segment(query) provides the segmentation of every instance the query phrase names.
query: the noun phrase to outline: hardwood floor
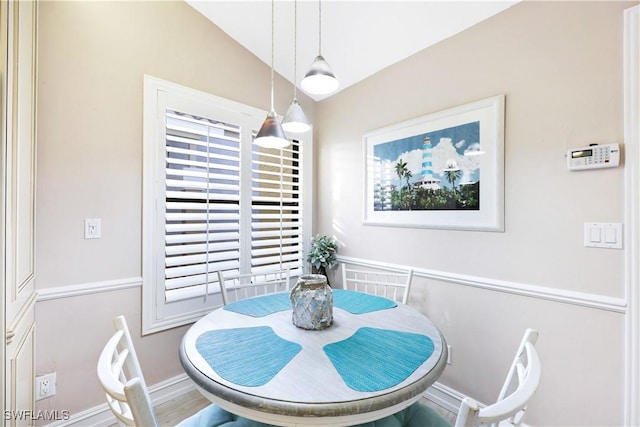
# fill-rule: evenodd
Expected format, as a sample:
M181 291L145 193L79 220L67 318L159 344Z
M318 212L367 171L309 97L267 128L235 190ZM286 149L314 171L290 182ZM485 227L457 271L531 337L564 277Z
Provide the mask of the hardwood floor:
M195 413L209 404L209 402L198 390L194 390L184 395L155 407L155 410L158 421L161 426L175 426L177 423ZM432 408L453 424L457 415L431 401L423 397L420 402Z
M154 408L158 422L160 426L174 426L184 419L194 414L211 403L197 390L194 390L177 398L159 405Z

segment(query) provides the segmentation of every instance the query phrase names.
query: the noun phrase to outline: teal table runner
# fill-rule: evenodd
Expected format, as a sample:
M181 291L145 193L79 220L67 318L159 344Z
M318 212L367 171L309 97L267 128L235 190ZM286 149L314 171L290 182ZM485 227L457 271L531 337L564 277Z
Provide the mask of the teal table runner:
M198 337L196 343L197 350L212 368L223 378L238 385L247 386L261 386L268 382L301 351L302 347L298 344L283 339L276 335L272 328L265 326L259 327L238 328L207 331ZM242 351L242 356L238 357L238 351Z
M263 317L277 312L291 309L291 304L288 293L276 293L242 300L228 304L223 308L226 310L254 317Z
M396 303L390 299L357 291L333 289L334 307L341 308L353 314L362 314L396 307ZM274 313L291 309L291 304L288 293L275 293L242 300L228 304L223 309L254 317L263 317Z
M342 341L325 345L323 349L345 383L351 388L357 391L368 392L380 391L394 386L402 382L409 376L432 355L434 348L433 342L429 337L420 334L366 327L359 329L350 337Z
M334 306L346 310L353 314L362 314L396 307L397 304L392 300L382 297L361 292L347 290L337 289L333 291L334 302Z

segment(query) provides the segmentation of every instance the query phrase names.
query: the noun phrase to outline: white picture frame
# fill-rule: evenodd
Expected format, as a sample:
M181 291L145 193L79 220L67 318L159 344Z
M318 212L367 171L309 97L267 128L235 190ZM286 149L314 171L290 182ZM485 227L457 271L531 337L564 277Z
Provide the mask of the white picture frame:
M364 225L488 231L504 232L504 126L505 94L493 97L448 109L366 133L363 138L365 166L364 215L363 221Z

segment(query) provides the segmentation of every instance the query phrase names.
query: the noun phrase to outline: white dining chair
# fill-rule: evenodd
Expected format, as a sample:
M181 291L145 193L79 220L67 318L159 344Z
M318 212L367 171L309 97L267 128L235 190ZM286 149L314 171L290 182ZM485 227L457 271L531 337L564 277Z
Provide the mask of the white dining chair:
M148 391L125 318L118 315L114 320L115 332L107 342L99 357L97 365L97 374L102 387L105 392L108 405L118 421L119 425L143 427L159 426L153 409ZM180 422L178 427L232 425L239 417L213 404L204 408L194 415Z
M485 407L481 407L474 399L467 397L463 400L458 413L455 426L460 427L474 426L482 424L502 425L501 421L505 421L507 425L520 426L524 420L528 403L535 393L539 385L541 374L541 363L535 347L539 334L537 330L527 329L519 346L504 383L496 402Z
M226 276L222 270L217 272L222 294L223 305L226 305L232 302L256 296L279 292L285 292L290 290L290 273L288 269L262 273L244 274L237 274L230 276Z
M347 267L347 263L342 263L342 282L343 288L377 295L392 299L397 302L406 304L409 296L413 275L413 269L389 271L380 271L356 269Z
M482 406L469 396L464 398L458 411L454 427L467 427L483 425L502 426L520 426L524 420L527 406L529 401L536 391L539 384L541 373L541 364L535 347L538 337L538 331L531 329L527 329L517 351L508 373L507 377L496 402L487 406ZM436 412L428 410L426 406L420 403L417 403L393 416L402 421L398 426L426 426L441 427L451 424ZM387 424L377 423L375 427L382 426ZM389 427L396 424L388 424Z

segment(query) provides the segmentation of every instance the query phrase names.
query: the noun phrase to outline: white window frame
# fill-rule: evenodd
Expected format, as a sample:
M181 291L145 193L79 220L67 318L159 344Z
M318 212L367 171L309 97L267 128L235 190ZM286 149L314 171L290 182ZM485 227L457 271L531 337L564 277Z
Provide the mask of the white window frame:
M143 137L143 197L142 324L143 334L153 333L194 322L221 304L220 293L171 302L165 302L164 256L165 238L164 222L165 120L166 110L171 109L238 124L244 129L258 129L268 112L259 109L150 76L144 75ZM304 144L304 154L301 165L301 178L305 185L305 194L302 202L303 218L303 257L311 237L312 219L312 172L313 159L312 130L302 134L296 134L295 138ZM250 246L242 236L251 235L250 213L245 210L241 212L241 246L241 269L245 272L251 268ZM252 136L250 131L244 131L241 137L241 171L241 183L251 179L250 167ZM241 191L241 206L251 206L251 191Z

